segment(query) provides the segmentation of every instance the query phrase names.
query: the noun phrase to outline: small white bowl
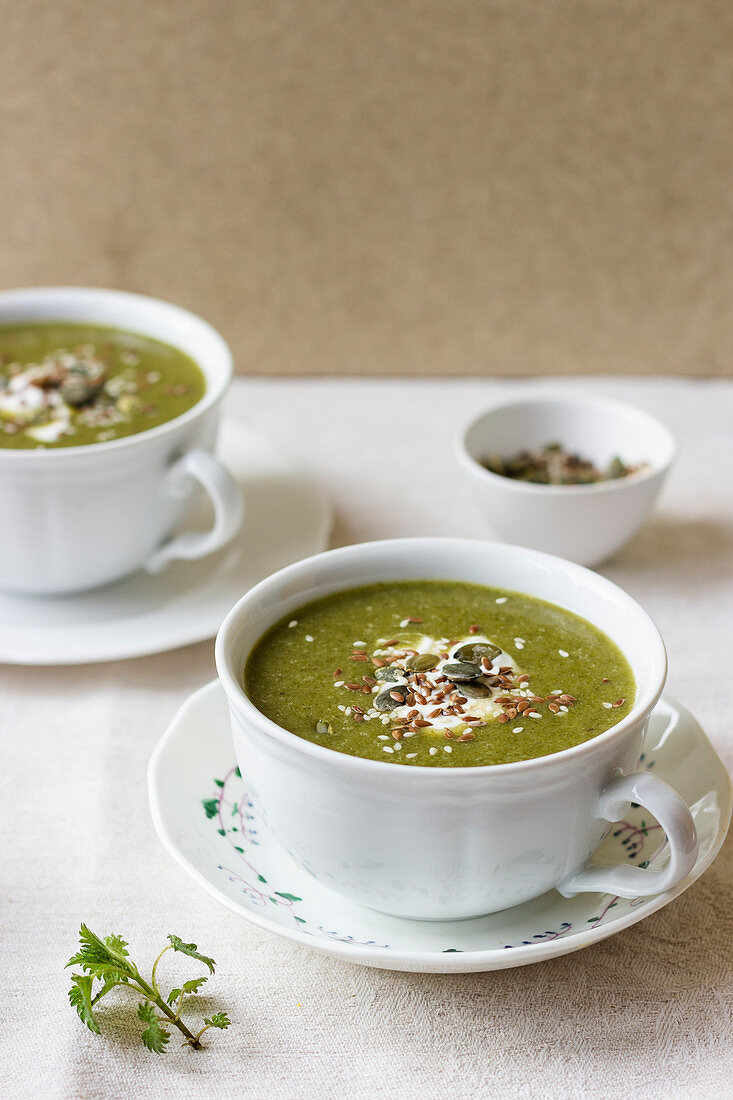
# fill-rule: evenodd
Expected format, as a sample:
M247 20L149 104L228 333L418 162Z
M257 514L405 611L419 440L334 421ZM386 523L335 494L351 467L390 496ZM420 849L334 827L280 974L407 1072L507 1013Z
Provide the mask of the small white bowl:
M471 421L458 440L458 457L481 511L498 539L561 556L588 567L609 559L635 535L649 514L676 453L675 439L664 424L636 408L611 400L570 396L552 397L538 395L497 404ZM560 442L564 448L595 461L602 468L616 455L629 464L649 463L643 471L624 478L590 485L556 486L519 481L493 473L482 464L489 455L511 456L522 450L541 447L552 442Z

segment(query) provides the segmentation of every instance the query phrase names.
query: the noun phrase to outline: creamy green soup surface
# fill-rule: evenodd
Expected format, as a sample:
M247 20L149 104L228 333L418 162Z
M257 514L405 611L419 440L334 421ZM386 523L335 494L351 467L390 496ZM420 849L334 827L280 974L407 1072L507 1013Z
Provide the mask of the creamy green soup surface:
M243 672L243 689L257 708L278 725L305 739L340 752L392 764L451 767L501 764L547 755L587 741L615 725L632 708L636 691L632 670L616 645L591 623L553 604L516 592L453 581L417 580L376 584L344 591L311 602L273 626L254 647Z
M204 375L197 363L177 348L140 334L89 324L54 322L0 327L0 447L29 449L66 447L104 442L150 429L181 415L199 401L206 390Z

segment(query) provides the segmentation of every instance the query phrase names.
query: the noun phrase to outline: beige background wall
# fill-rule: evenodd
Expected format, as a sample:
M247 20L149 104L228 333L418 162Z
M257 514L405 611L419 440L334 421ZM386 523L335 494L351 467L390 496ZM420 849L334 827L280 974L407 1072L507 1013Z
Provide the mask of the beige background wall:
M733 5L712 0L494 0L0 0L0 284L85 283L130 288L170 298L208 316L232 342L240 370L253 373L733 372Z

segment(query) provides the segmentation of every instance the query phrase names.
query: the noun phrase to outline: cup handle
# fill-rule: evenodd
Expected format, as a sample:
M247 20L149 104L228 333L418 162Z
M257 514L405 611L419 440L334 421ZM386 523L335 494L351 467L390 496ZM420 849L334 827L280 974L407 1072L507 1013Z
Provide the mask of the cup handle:
M191 449L173 464L168 472L168 492L174 496L183 496L187 490L189 479L194 478L201 485L213 504L214 512L214 524L208 532L185 532L171 538L154 551L143 565L148 573L159 573L174 559L198 559L218 550L231 540L241 526L244 513L244 507L240 491L230 474L220 461L208 452L201 449Z
M626 898L654 895L676 886L694 867L698 851L698 840L694 822L688 806L674 789L658 777L648 772L640 772L627 776L620 776L611 781L600 796L598 816L609 821L620 821L628 810L629 801L641 804L651 812L666 833L670 852L669 862L665 869L656 871L625 865L612 868L605 868L588 865L566 877L556 888L566 898L585 892L607 893Z

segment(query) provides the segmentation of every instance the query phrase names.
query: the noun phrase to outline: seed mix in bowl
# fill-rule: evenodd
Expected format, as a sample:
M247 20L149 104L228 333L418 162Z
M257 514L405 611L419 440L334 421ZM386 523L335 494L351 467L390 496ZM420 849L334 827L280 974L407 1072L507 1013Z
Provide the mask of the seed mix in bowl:
M272 627L256 645L243 672L244 691L261 712L290 732L336 751L402 765L473 766L511 762L546 755L589 740L614 725L632 707L636 689L630 667L616 645L591 623L557 606L524 594L460 582L430 580L383 583L342 591L310 603Z
M559 443L553 442L539 448L522 450L509 457L494 455L487 456L483 463L488 470L503 477L532 483L564 486L592 484L623 479L647 470L650 465L646 462L628 463L615 455L606 466L600 466L590 459L568 450Z

